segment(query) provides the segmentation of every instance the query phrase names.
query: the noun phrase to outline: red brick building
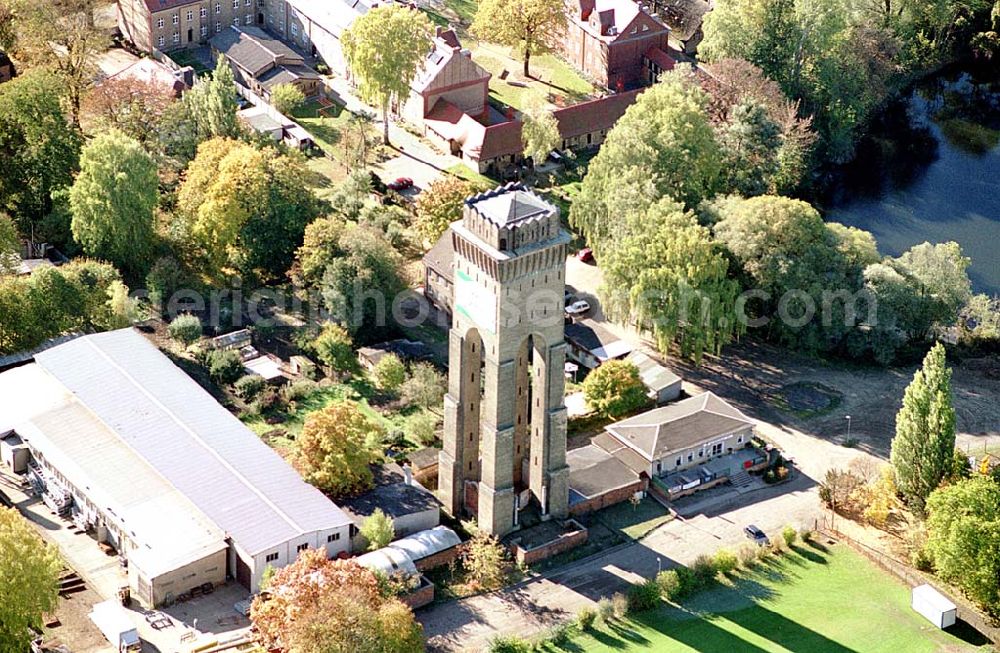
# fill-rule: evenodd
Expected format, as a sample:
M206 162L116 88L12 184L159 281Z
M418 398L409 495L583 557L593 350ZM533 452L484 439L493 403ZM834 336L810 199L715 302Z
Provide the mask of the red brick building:
M648 83L648 75L645 71L648 52L653 48L666 52L669 30L657 17L648 13L632 0L573 0L566 38L563 43L563 51L568 61L597 83L609 89L629 88Z

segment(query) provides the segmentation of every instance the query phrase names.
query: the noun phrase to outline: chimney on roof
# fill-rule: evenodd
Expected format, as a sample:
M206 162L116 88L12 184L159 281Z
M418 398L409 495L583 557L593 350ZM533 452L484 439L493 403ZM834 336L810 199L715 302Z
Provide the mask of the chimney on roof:
M190 89L194 86L195 74L194 68L190 66L186 66L177 71L177 74L182 82Z
M435 36L439 38L444 30L444 29L441 25L436 25L435 28Z
M470 59L472 58L471 52L472 51L466 48L462 48L464 49L461 49L460 54L464 57Z
M413 485L412 470L408 463L404 463L402 466L402 470L404 475L404 483L407 485Z

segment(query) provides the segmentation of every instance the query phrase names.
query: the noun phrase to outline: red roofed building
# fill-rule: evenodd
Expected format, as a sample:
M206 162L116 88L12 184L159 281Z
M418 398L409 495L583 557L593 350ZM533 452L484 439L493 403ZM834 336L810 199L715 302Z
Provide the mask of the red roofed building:
M490 73L472 60L471 52L463 48L454 30L437 27L433 48L426 58L421 69L410 83L410 95L403 108L403 116L413 124L420 125L439 101L443 99L472 116L482 118L487 114Z
M561 149L584 149L600 145L605 139L607 134L617 121L634 102L641 89L611 95L553 111L553 116L556 120L562 141Z
M462 111L446 99L439 99L424 120L425 134L454 156L460 157L474 169L486 174L497 174L519 161L523 151L521 132L522 124L520 120L501 120L493 124L486 124L483 118L477 119Z
M646 53L652 48L667 49L669 30L658 18L648 13L632 0L573 0L566 37L563 43L563 51L569 62L600 85L610 89L628 88L649 82L645 71Z

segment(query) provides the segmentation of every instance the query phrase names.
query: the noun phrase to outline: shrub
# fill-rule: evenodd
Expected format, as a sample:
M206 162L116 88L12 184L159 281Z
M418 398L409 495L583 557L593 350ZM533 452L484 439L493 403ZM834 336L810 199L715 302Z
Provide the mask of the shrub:
M771 552L775 555L780 555L784 553L787 549L784 539L777 538L771 540L770 547L761 547L764 548L770 548Z
M737 550L737 555L741 566L748 569L752 568L756 563L758 559L758 546L750 543L745 543Z
M517 636L510 635L508 636L503 635L495 638L490 642L488 649L489 653L531 653L533 645L525 639Z
M738 560L735 554L728 550L723 549L716 552L712 560L716 573L729 574L737 568L738 564Z
M579 611L576 617L576 623L581 630L586 631L592 628L598 616L596 609L588 607L586 607Z
M230 384L234 383L243 375L244 369L242 359L238 352L230 350L225 351L221 350L211 350L206 357L206 362L210 376L214 380L218 383L225 384Z
M928 572L933 571L933 558L924 546L911 551L910 560L912 566L921 571Z
M254 374L247 374L237 380L234 385L234 389L237 395L245 401L249 402L254 400L264 389L266 385L265 381L261 376Z
M373 379L377 388L386 392L393 392L397 391L406 379L406 368L400 357L393 353L388 353L379 360L374 367L372 374Z
M611 597L612 610L613 616L617 619L625 618L629 611L629 603L628 599L624 594L617 592Z
M813 531L808 528L802 528L799 532L799 537L801 541L805 543L809 543L813 539L814 535Z
M676 570L666 570L658 573L655 580L661 596L664 600L671 601L675 601L682 596L682 586L680 578Z
M336 374L341 375L353 374L358 369L358 363L354 352L353 343L349 333L343 326L335 323L327 323L311 344L311 348L319 360Z
M171 338L180 342L186 346L189 346L198 340L202 334L202 325L201 321L197 316L189 314L183 314L175 318L168 326L168 332Z
M701 579L688 567L682 566L675 569L679 584L679 596L684 596L689 594L701 587L702 583Z
M771 556L772 552L771 547L765 546L757 546L756 554L759 561L765 561Z
M797 541L798 533L794 527L790 525L786 525L782 531L782 537L786 545L790 547Z
M274 387L266 386L253 403L253 407L257 412L262 413L277 411L281 409L284 405L280 393Z
M418 443L423 446L431 446L436 442L437 436L437 430L439 418L431 412L427 411L413 416L408 421L409 432L412 438Z
M614 607L611 600L605 597L599 600L596 608L599 619L604 623L608 623L614 616Z
M314 381L307 379L297 379L282 389L282 396L286 402L299 401L309 397L319 389L319 385Z
M566 623L562 623L553 626L549 628L545 635L545 642L546 642L557 647L561 647L569 642L571 633L570 630L570 624Z
M706 554L701 554L695 560L691 567L691 569L699 585L705 584L713 579L716 573L716 569L713 557Z
M655 579L649 579L641 583L634 585L629 588L627 597L628 601L629 610L634 611L645 611L650 610L658 606L660 602L660 591L658 583Z

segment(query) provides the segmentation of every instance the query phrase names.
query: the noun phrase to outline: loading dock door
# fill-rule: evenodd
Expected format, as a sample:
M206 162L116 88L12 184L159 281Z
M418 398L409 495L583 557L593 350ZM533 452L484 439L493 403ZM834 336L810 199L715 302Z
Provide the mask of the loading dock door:
M251 572L249 567L241 557L237 554L236 559L236 580L249 591L251 587Z

